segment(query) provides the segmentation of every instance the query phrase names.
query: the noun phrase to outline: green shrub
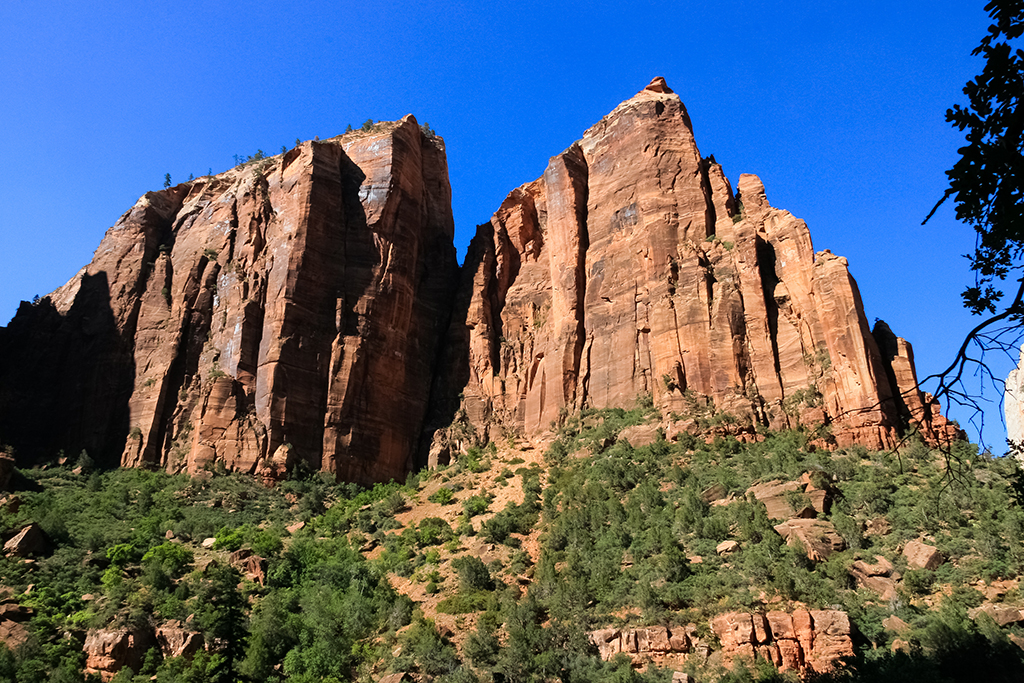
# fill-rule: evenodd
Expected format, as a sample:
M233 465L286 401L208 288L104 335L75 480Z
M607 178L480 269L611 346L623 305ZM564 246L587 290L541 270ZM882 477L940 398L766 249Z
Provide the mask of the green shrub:
M458 664L458 660L454 646L450 642L439 635L432 621L421 618L414 622L401 639L403 650L410 654L416 667L420 672L429 676L436 676L453 671Z
M479 557L468 555L452 560L452 566L458 572L460 590L466 591L479 590L494 590L494 582L488 569Z
M453 501L454 497L453 491L446 487L441 487L428 498L431 502L443 505L447 505Z
M245 530L241 528L233 528L223 527L215 533L215 541L213 547L214 550L220 550L235 551L241 548L245 539Z
M466 516L470 518L484 513L488 510L490 503L490 499L483 495L474 495L463 501L463 508Z
M421 546L439 545L454 538L454 532L444 520L434 517L427 517L420 522L417 528L415 536L417 543Z

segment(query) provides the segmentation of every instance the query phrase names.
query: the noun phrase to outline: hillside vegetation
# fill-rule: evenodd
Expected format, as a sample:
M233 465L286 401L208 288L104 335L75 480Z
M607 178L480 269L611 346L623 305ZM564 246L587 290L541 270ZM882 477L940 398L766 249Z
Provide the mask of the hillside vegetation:
M1018 680L1024 668L1024 621L1011 615L1024 604L1018 581L1024 566L1022 479L1014 461L989 457L967 443L958 444L949 459L912 440L897 452L816 449L813 433L768 433L752 444L729 437L664 439L654 410L641 404L634 410L589 411L570 417L545 447L513 440L467 451L453 465L369 490L332 482L325 475L298 471L271 490L249 477L212 472L198 478L132 469L90 471L90 461L19 472L0 516L7 539L34 522L46 539L33 553L11 550L0 562L4 591L0 629L10 647L0 650L0 681L81 681L87 669L118 681L375 681L392 672L436 681L670 681L677 670L699 681L798 680L762 660L729 657L709 623L717 614L802 609L843 610L850 618L855 656L830 673L804 672L811 678L849 680ZM678 657L621 653L603 660L589 632L650 626L687 629L692 642L708 645ZM134 650L103 670L97 651L101 633L133 634ZM819 520L832 534L806 544L775 529L789 517ZM159 628L202 636L203 647L165 658ZM936 562L921 568L906 550L915 542L937 550ZM785 489L768 502L754 496L773 487ZM892 565L867 581L862 567Z

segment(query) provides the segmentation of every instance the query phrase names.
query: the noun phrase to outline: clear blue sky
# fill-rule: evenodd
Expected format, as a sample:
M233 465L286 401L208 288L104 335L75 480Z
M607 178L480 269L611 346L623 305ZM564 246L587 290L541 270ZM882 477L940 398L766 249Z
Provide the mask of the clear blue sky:
M816 247L847 256L860 285L869 319L880 317L913 343L922 377L947 363L972 320L961 308L959 293L970 278L963 255L973 248L973 233L956 222L947 206L924 228L919 223L943 191L962 138L943 121L946 107L965 100L960 89L981 67L969 54L988 26L982 0L914 2L374 2L106 2L5 0L0 5L0 57L4 66L0 118L0 325L12 317L20 300L51 292L89 261L105 230L146 191L159 188L166 172L176 181L231 167L233 155L277 151L297 138L330 137L369 118L391 120L411 112L447 140L460 258L476 224L486 221L510 190L541 175L548 159L579 138L585 129L661 74L689 108L701 153L714 154L733 183L743 171L761 175L772 203L808 221ZM990 425L985 437L998 448L1004 437L1001 424Z

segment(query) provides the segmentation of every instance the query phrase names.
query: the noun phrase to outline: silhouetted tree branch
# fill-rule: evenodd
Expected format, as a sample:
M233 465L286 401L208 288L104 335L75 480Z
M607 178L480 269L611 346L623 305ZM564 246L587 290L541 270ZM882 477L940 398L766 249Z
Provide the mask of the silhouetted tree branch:
M972 424L981 432L984 427L984 386L993 386L1001 406L1005 380L992 374L987 353L1006 353L1015 364L1024 330L1024 161L1024 52L1012 44L1024 34L1024 0L992 0L984 8L994 22L972 55L985 57L983 72L966 84L962 92L969 98L966 107L956 104L946 112L946 120L960 131L966 131L966 145L959 150L961 157L947 173L950 185L922 223L926 223L946 200L953 196L957 218L973 227L977 235L974 253L967 256L976 281L962 292L964 306L977 315L989 315L966 335L952 363L945 370L923 379L922 384L935 380L934 397L947 407L954 402L973 410ZM1010 304L1005 304L1004 282L1016 284L1016 293ZM967 388L963 381L969 376L980 379L982 391Z

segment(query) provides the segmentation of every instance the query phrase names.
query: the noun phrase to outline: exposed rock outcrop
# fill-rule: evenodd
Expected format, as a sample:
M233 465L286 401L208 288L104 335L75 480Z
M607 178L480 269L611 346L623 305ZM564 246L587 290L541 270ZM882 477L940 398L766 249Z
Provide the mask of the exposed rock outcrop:
M881 353L890 384L894 389L895 407L901 419L907 424L916 428L927 443L947 446L955 440L965 438L965 434L956 424L945 418L941 413L939 404L930 393L919 391L912 346L908 341L895 335L884 321L877 320L872 332Z
M90 264L69 283L35 305L24 304L7 329L0 328L0 433L24 455L50 457L60 448L88 449L91 454L119 457L122 465L158 467L193 473L214 464L275 479L298 461L348 480L368 482L404 477L420 437L440 340L445 332L457 268L444 144L408 118L325 141L308 141L280 155L144 196L107 233Z
M691 643L683 627L670 629L663 626L653 626L648 628L626 629L611 628L597 630L590 633L590 639L595 644L602 659L607 661L619 653L633 654L664 653L672 652L683 653L689 652Z
M823 673L833 670L841 659L853 655L850 622L845 612L833 610L796 610L791 613L780 611L752 614L736 612L721 614L711 619L710 626L720 643L722 660L728 665L738 658L750 662L759 657L771 662L781 671L790 671ZM656 626L632 629L600 629L589 634L602 659L606 661L622 652L636 660L661 657L665 655L694 653L706 659L708 645L699 641L696 626L684 627Z
M832 670L841 659L853 655L850 622L845 612L834 610L795 610L792 614L778 611L759 614L731 613L720 615L711 621L711 627L721 642L726 662L738 657L751 660L757 655L769 661L781 670L811 671L821 673Z
M203 634L183 627L180 622L171 621L156 628L155 632L156 644L160 647L163 658L182 657L190 659L201 650L205 648L205 640Z
M695 402L711 401L715 409L733 414L741 431L764 425L777 428L828 423L838 445L858 443L874 448L893 447L905 419L895 399L914 375L909 345L893 359L884 359L868 326L859 293L845 260L826 251L815 254L806 225L788 213L770 206L759 178L742 174L735 195L718 163L699 154L685 107L660 78L618 107L564 152L552 158L542 177L513 191L472 240L464 267L448 344L444 396L460 396L461 433L471 426L480 440L512 427L536 435L565 413L585 407L627 407L637 395L651 394L663 413L686 413ZM934 433L923 398L910 404L909 415L927 436ZM897 379L889 379L894 361L899 371Z

